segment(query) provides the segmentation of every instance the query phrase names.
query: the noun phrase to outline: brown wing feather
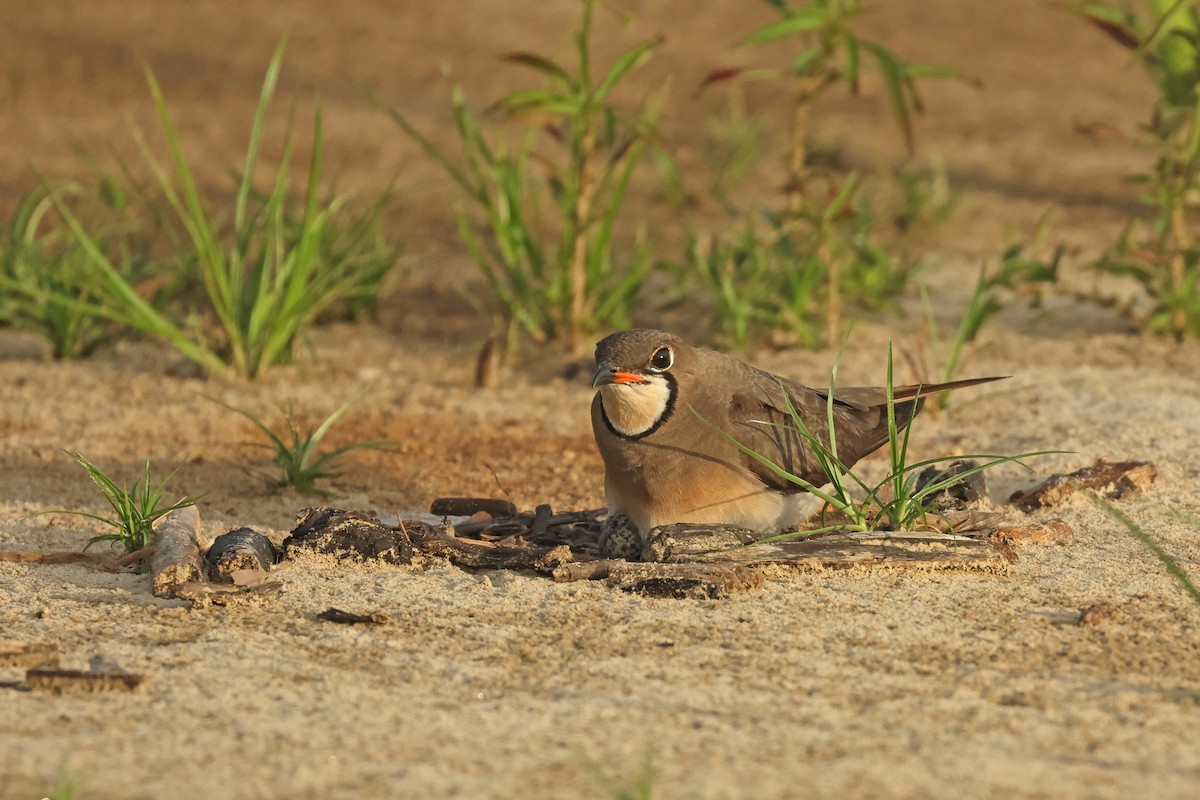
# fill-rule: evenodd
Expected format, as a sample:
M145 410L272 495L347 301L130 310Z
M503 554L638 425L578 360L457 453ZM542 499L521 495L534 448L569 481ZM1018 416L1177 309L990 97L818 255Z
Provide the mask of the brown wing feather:
M809 430L828 446L827 404L828 393L757 370L752 370L745 389L733 396L729 413L732 432L737 441L790 472L817 486L828 482L816 455L794 427L784 392ZM888 441L886 389L879 387L853 387L834 391L833 414L838 456L847 468ZM893 387L897 427L903 429L919 411L927 395L1001 379L989 377L934 384ZM784 479L749 455L743 454L743 464L766 485L780 491L793 492L803 490Z

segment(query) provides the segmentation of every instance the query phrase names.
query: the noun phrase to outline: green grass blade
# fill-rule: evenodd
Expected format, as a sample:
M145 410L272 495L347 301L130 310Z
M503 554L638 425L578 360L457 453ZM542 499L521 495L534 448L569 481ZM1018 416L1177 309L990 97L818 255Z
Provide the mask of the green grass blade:
M789 8L787 18L765 25L741 40L735 43L735 47L758 45L798 33L808 32L826 26L834 17L833 12L820 8Z
M787 532L755 540L746 546L761 544L766 544L812 538L821 535L834 532L855 529L853 525L838 524L809 529Z
M63 298L63 302L74 304L116 321L121 322L168 341L184 355L211 372L220 374L226 366L215 353L196 343L141 297L120 272L109 260L72 212L57 198L55 204L81 248L87 255L99 278L109 305L99 306Z
M625 75L648 60L654 50L663 43L665 37L660 35L651 39L638 44L626 51L617 59L604 77L592 92L592 103L603 103L608 94Z
M551 60L533 53L519 51L506 54L503 58L506 61L528 67L561 84L567 89L573 92L578 90L578 86L562 66Z
M147 67L146 76L164 136L168 145L176 179L179 183L182 196L174 204L181 221L193 239L207 285L211 279L223 278L224 253L219 243L215 225L199 194L193 174L183 154L180 142L164 96L153 72ZM160 170L159 179L169 197L174 195L170 180ZM224 296L233 295L233 287L225 283L218 283L217 288Z
M288 446L264 423L259 418L244 410L236 407L209 395L200 395L207 399L224 407L246 418L262 431L268 438L271 442L270 447L278 453L288 451Z
M240 238L246 230L246 214L253 183L254 174L261 146L266 117L277 83L287 42L286 34L281 40L270 60L259 98L251 131L241 180L238 189L234 219L235 232Z
M1133 520L1130 516L1093 492L1088 491L1084 493L1098 506L1118 521L1157 558L1171 576L1175 578L1193 601L1200 605L1200 591L1174 558L1168 554L1156 540Z
M464 172L436 145L399 112L383 103L374 92L366 92L368 99L376 108L384 113L420 147L425 154L436 161L463 191L478 203L486 204L486 194L480 185L470 180Z
M320 441L332 426L342 415L347 410L367 393L373 387L367 386L362 389L345 402L332 413L326 419L312 434L311 439L314 445Z
M883 78L892 108L893 115L903 134L909 152L913 151L915 144L908 98L906 94L906 83L905 66L891 51L873 42L860 41L860 46L865 49L875 58L879 71Z

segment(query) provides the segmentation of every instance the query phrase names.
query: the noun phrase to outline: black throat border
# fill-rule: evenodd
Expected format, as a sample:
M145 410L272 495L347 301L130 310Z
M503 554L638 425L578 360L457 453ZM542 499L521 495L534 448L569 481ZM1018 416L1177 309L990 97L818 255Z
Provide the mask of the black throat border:
M661 374L668 386L669 392L667 402L661 415L649 428L642 432L634 435L623 434L616 430L610 420L604 407L603 394L600 398L600 408L602 420L610 433L619 438L628 441L635 441L643 439L651 435L661 428L664 423L672 416L675 408L678 391L678 385L676 380L668 371Z

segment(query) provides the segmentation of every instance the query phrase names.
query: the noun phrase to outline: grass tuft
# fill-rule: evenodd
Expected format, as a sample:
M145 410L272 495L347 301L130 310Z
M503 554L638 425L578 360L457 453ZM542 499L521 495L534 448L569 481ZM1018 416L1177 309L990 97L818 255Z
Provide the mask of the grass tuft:
M1152 307L1142 323L1149 330L1181 340L1187 336L1200 337L1200 238L1195 234L1199 220L1195 198L1200 188L1200 96L1195 89L1200 68L1200 10L1193 0L1150 0L1136 4L1111 0L1063 0L1061 6L1097 27L1142 65L1158 93L1145 129L1156 158L1150 170L1134 178L1143 186L1142 202L1154 210L1155 216L1150 226L1135 218L1095 265L1100 271L1133 278L1142 288Z
M591 54L592 19L600 0L583 0L581 23L572 38L576 58L574 67L529 52L508 53L503 60L536 73L540 87L513 91L491 105L485 114L499 122L524 126L524 134L514 146L503 135L490 135L456 86L451 101L462 155L458 160L420 131L400 112L377 103L459 186L470 210L457 212L459 234L503 310L497 326L507 328L509 345L519 330L535 341L565 340L578 352L587 335L605 327L624 327L652 263L644 246L635 246L632 259L615 258L613 240L627 193L647 147L660 147L662 138L655 126L665 92L647 94L631 112L612 103L611 96L662 44L662 36L644 40L621 52L606 70L597 70Z
M395 262L396 251L380 243L378 221L385 195L359 219L342 222L346 198L323 199L319 190L323 160L323 117L319 108L314 117L311 154L300 212L291 209L289 170L294 145L290 121L284 142L281 162L266 193L254 190L253 181L260 158L267 117L281 68L285 43L279 44L268 66L250 134L246 157L240 173L231 224L214 212L200 193L157 78L148 68L146 75L170 157L168 166L162 164L139 134L137 141L180 230L170 234L176 258L196 275L204 293L195 319L179 321L141 297L100 245L63 202L54 201L85 254L100 300L86 307L103 316L163 340L212 373L231 371L253 379L268 366L290 362L297 339L323 313L341 304L347 313L379 292L385 275Z
M277 433L251 413L211 397L206 398L248 419L268 437L268 444L254 443L273 452L272 463L278 468L278 477L270 481L272 488L281 491L291 488L300 492L327 496L329 492L316 487L317 480L336 478L340 473L333 468L343 455L354 450L393 446L394 442L387 440L376 440L349 444L318 455L318 448L322 440L342 414L367 393L369 386L342 404L316 428L302 434L290 410L282 409L288 430L285 434Z
M785 41L792 46L792 61L784 68L719 69L709 74L701 86L740 81L775 81L787 96L777 105L789 114L791 131L783 209L769 216L775 231L765 242L743 237L738 245L742 251L766 250L755 258L775 261L776 282L788 288L790 312L802 301L807 309L788 320L784 314L771 321L790 322L801 344L832 343L840 337L844 306L853 304L873 312L885 306L907 285L919 263L895 253L879 242L876 202L868 183L857 170L844 176L823 163L811 146L812 120L820 98L840 85L852 96L859 95L864 73L873 72L881 82L905 149L911 154L914 142L913 118L924 110L917 84L931 78L961 78L959 72L946 67L905 61L885 46L860 34L859 19L871 9L859 0L765 0L779 18L742 37L736 47L778 46ZM911 176L901 183L906 208L895 221L902 231L936 198L932 189L924 191ZM725 309L723 287L709 279L701 267L701 286L716 294L718 320ZM759 316L774 317L770 306L759 309Z
M49 343L54 359L85 358L117 336L116 328L92 309L99 297L99 288L91 274L88 251L79 244L54 213L56 204L65 204L68 198L86 203L90 221L102 231L96 238L97 247L107 253L115 269L128 282L136 284L145 272L146 256L128 249L122 235L129 222L122 210L107 204L100 192L89 194L82 185L72 183L52 188L44 183L25 197L0 239L0 324L37 334Z
M146 461L144 477L127 488L118 484L98 467L78 452L63 451L85 469L114 511L115 516L108 517L88 512L69 510L53 510L40 513L65 513L89 518L114 528L115 532L91 538L84 549L103 541L120 542L128 554L151 545L155 520L175 510L193 505L205 495L187 496L170 506L162 506L166 483L174 476L175 470L157 484L152 483L150 462Z

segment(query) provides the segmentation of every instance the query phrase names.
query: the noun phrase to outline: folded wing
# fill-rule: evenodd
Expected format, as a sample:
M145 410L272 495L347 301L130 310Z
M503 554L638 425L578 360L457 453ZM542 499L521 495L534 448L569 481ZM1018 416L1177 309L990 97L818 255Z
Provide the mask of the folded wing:
M828 480L813 449L797 428L789 408L789 401L806 428L828 448L830 441L828 431L828 391L814 389L755 369L746 388L732 397L729 415L731 433L740 444L765 457L784 470L816 486L823 486ZM835 389L832 412L838 458L847 468L888 442L887 391L881 387L852 387ZM996 376L943 383L893 387L896 428L901 431L919 411L928 395L1002 379ZM785 479L750 455L742 453L743 464L767 486L783 492L803 491L801 487Z

